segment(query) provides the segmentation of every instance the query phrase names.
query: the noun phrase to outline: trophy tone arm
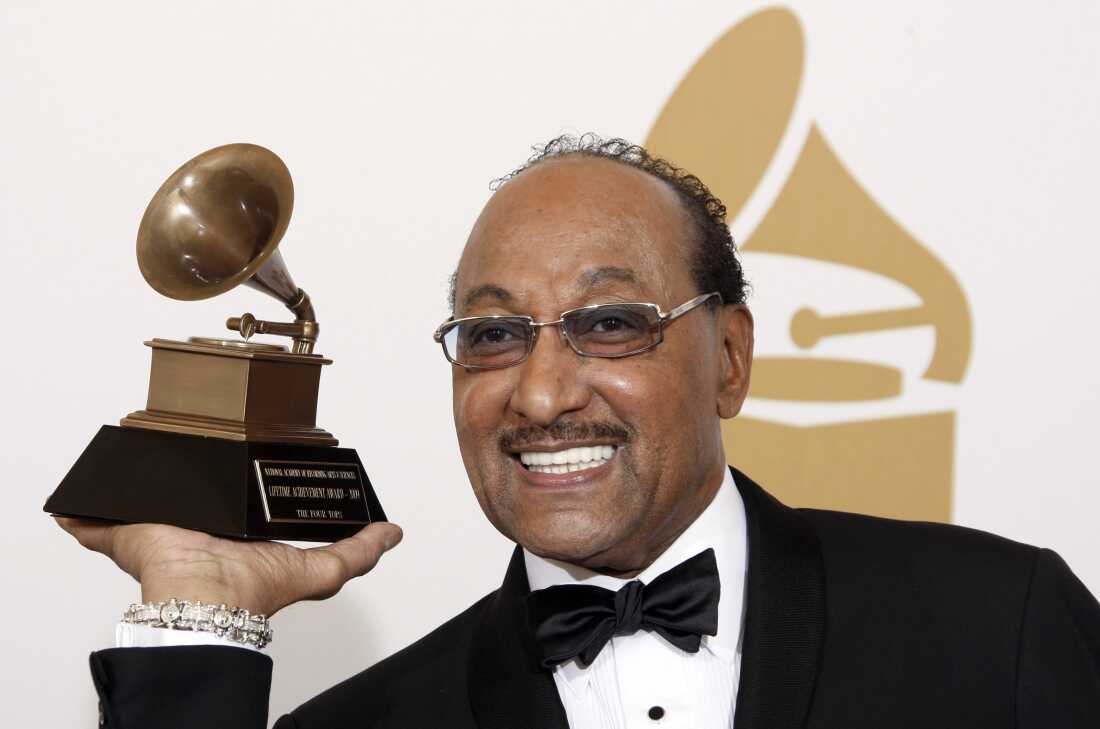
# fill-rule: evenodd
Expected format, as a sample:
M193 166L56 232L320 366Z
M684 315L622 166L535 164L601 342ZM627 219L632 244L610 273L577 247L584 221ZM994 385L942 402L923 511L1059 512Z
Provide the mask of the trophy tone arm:
M319 334L319 328L309 296L304 290L298 288L298 299L287 307L296 314L294 323L274 322L256 319L250 312L238 317L229 318L226 323L228 329L239 332L246 340L255 334L267 334L292 337L293 343L292 352L296 354L311 354Z

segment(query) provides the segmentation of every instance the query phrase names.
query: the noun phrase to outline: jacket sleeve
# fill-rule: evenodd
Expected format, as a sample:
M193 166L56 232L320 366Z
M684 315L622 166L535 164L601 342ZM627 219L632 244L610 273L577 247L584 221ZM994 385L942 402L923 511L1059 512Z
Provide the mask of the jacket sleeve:
M1056 553L1043 549L1037 555L1022 623L1018 657L1017 726L1021 729L1038 729L1042 727L1058 727L1062 729L1080 729L1100 727L1100 604Z
M101 726L113 729L192 729L196 727L225 727L235 729L266 729L271 680L272 660L259 652L219 646L179 646L173 647L109 649L92 653L90 659L92 677L100 700Z

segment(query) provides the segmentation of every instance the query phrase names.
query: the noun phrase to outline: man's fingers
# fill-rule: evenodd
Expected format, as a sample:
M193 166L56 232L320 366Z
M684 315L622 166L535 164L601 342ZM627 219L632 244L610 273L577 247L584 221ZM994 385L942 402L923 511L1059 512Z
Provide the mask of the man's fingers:
M73 536L84 547L110 556L113 548L113 538L117 525L100 521L70 517L54 516L55 520L61 528Z
M144 584L176 583L161 573L182 570L176 582L190 585L195 582L195 574L212 575L210 582L217 590L225 586L219 581L228 571L239 577L233 588L246 596L248 604L262 605L270 613L303 598L322 599L335 594L349 580L371 570L383 554L402 540L402 530L394 524L382 522L372 524L350 537L327 546L301 550L283 545L238 543L190 533L171 527L148 525L122 525L101 521L55 516L58 525L85 547L104 554ZM155 565L151 575L144 574L149 563Z
M339 575L342 583L355 577L363 575L375 566L382 554L397 545L403 537L403 532L397 525L386 522L375 522L351 536L327 546L310 551L328 552L339 560L343 574Z
M376 565L382 554L397 545L403 537L403 532L397 525L386 522L377 522L369 525L352 536L326 546L313 548L305 552L313 582L308 588L310 597L328 597L335 593L349 580L367 573Z

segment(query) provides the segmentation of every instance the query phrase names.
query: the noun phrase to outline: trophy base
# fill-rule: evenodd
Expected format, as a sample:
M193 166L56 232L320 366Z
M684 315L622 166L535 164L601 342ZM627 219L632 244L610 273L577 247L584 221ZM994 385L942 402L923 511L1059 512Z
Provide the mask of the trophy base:
M320 428L295 425L281 425L222 419L148 410L134 411L120 420L122 427L172 432L242 441L305 444L321 446L334 446L339 443L332 434Z
M245 441L328 446L339 445L332 434L315 426L320 369L332 361L319 355L290 353L278 346L194 337L186 342L158 339L146 342L152 351L147 407L121 419L121 426Z
M373 522L387 519L355 450L330 446L234 441L229 439L106 425L102 427L43 507L45 511L58 515L101 519L125 523L162 523L232 538L325 542L341 539Z

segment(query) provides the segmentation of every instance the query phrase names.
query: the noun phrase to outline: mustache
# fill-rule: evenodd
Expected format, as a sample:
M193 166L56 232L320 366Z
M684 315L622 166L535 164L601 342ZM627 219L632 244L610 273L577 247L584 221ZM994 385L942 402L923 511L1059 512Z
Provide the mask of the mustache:
M507 451L520 450L522 446L529 446L555 442L569 442L600 439L617 441L621 443L628 443L633 439L634 431L627 426L606 422L585 422L557 421L547 426L525 426L504 432L499 439L501 449Z

